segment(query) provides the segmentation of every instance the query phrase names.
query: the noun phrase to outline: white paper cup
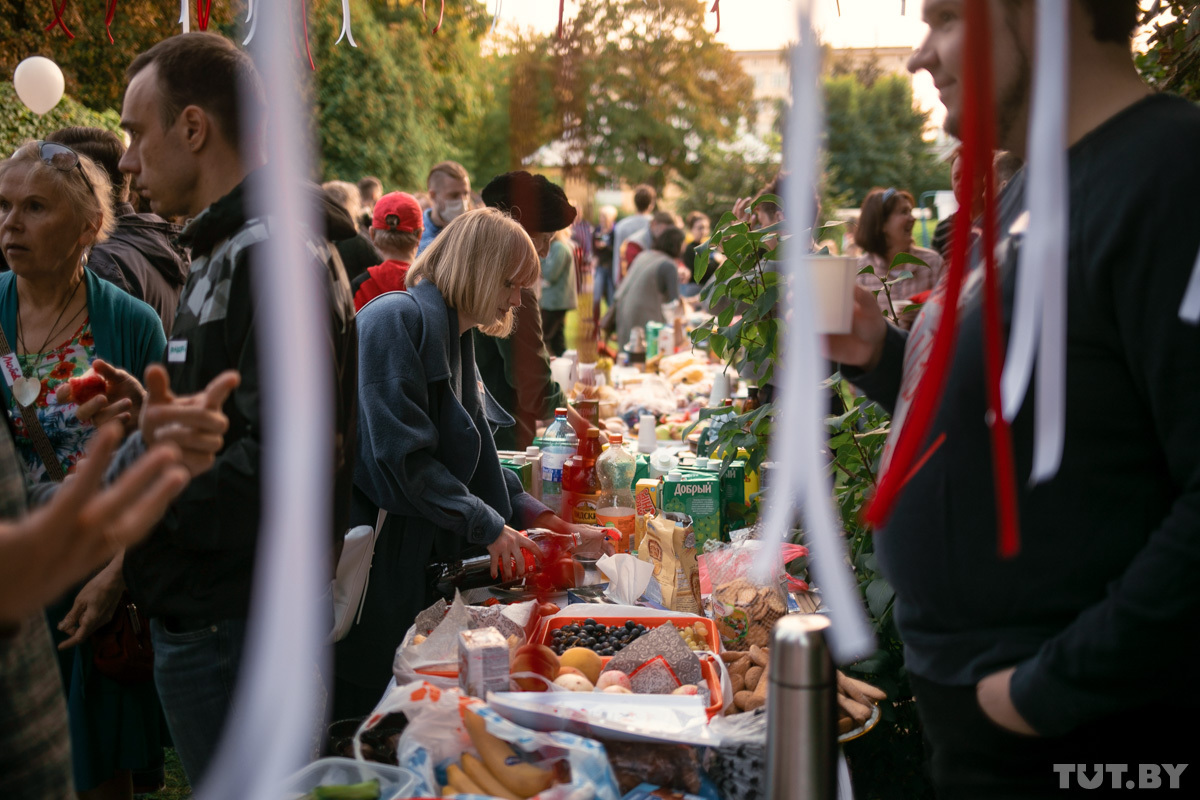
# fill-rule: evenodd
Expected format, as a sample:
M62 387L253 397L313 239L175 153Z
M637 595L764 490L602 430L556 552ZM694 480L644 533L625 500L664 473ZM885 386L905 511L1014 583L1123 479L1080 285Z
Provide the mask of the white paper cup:
M805 262L809 269L814 293L814 328L818 334L846 334L851 332L854 307L854 289L856 281L858 258L850 256L809 255Z

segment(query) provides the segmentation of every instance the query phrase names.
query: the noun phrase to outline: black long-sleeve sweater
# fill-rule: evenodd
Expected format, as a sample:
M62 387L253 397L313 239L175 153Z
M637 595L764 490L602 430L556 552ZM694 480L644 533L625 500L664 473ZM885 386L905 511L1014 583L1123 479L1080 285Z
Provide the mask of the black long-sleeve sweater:
M946 388L927 443L946 438L908 483L886 528L875 535L879 562L897 594L896 620L906 645L908 668L922 677L947 685L971 685L994 671L1016 665L1010 692L1018 710L1041 734L1054 735L1122 710L1169 699L1175 707L1198 704L1193 693L1180 693L1175 679L1195 672L1200 601L1200 329L1182 322L1177 313L1200 248L1200 109L1178 98L1160 95L1138 102L1084 137L1069 152L1068 304L1065 451L1057 477L1031 488L1034 386L1012 426L1017 468L1022 551L1010 561L998 557L991 455L986 414L981 316L978 292L960 306L960 332ZM868 395L890 408L898 393L905 334L890 330L879 367L853 379ZM1023 207L1023 172L1003 197L1001 234ZM1002 279L1006 334L1011 320L1016 275L1010 267Z

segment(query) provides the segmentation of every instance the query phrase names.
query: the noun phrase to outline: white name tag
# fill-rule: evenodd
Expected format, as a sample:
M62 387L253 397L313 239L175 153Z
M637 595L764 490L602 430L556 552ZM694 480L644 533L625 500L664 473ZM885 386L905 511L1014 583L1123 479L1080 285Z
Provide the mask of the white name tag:
M7 385L11 388L16 380L23 376L15 353L11 352L0 358L0 371L2 371Z
M186 361L186 357L188 344L187 340L173 340L168 343L168 349L167 360L171 363L182 363Z

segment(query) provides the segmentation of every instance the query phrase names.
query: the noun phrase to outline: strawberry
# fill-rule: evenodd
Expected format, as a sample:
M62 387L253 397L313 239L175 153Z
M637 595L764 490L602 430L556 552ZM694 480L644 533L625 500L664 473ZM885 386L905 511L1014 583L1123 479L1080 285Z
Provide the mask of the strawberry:
M82 405L94 397L106 393L106 380L90 369L81 376L70 378L69 383L73 401L78 405Z

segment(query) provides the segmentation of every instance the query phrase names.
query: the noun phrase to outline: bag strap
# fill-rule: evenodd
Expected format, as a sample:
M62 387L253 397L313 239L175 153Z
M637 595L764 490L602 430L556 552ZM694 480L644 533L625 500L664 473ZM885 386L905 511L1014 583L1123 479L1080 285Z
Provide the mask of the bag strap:
M14 396L13 400L20 412L28 434L39 457L42 461L50 478L55 482L62 482L66 476L61 463L57 457L51 444L40 423L35 410L32 405L28 407L21 404ZM1 325L0 328L0 359L13 352Z
M370 577L370 569L373 565L373 560L378 538L387 515L386 509L380 508L378 512L376 524L373 531L370 549L371 555L371 560L368 566L367 576L362 591L359 601L359 605L355 619L355 625L359 624L364 609Z

